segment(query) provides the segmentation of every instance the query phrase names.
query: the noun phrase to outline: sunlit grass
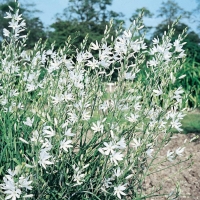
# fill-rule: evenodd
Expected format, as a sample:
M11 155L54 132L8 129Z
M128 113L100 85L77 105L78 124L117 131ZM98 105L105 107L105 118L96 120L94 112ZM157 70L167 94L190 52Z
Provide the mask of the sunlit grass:
M187 114L182 121L182 126L184 130L185 133L200 133L200 111L198 110L194 111L196 112L188 112Z

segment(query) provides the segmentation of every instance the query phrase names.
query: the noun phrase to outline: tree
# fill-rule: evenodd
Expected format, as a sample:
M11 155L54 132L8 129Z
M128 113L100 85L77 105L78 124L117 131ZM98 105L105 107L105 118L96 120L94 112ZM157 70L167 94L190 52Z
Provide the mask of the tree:
M109 11L107 8L112 4L112 0L82 0L84 1L76 0L69 0L68 7L64 9L63 13L56 16L57 17L56 22L50 26L55 30L49 33L49 39L50 43L56 40L55 47L57 48L62 47L67 38L71 35L77 35L74 38L74 46L78 46L88 33L88 43L95 40L100 41L103 36L106 25L108 25L112 17L114 25L112 30L114 31L115 27L119 25L122 21L123 13L117 13L113 11Z
M185 18L189 18L191 14L190 12L186 11L179 6L175 1L171 0L167 0L166 2L162 2L162 5L158 11L157 10L158 14L157 17L162 17L163 19L162 24L166 24L170 25L181 16L181 19Z
M32 10L28 9L34 7L34 4L21 4L20 7L19 11L23 16L26 22L26 28L27 28L24 32L24 34L28 34L29 32L29 35L26 48L28 49L32 48L39 39L47 40L46 39L47 37L45 32L43 24L39 18L34 16L35 15L33 14L38 12L38 10ZM0 3L0 37L2 40L3 36L3 28L7 27L8 25L8 21L10 20L3 18L6 16L6 12L8 12L10 11L9 7L16 8L17 8L17 3L13 1L9 0L4 0L3 3Z
M110 17L113 17L113 11L109 12L107 9L108 6L112 5L112 0L82 0L84 1L76 0L69 0L69 4L68 6L64 11L63 15L69 20L76 20L80 22L87 22L94 21L97 23L106 22L110 20Z
M197 29L200 30L200 0L196 0L197 4L197 7L192 11L192 15L191 15L190 19L192 23L196 23L197 25Z
M129 20L132 22L137 18L139 17L137 16L141 16L142 19L141 22L144 23L144 18L152 18L154 14L150 12L151 11L146 8L146 7L142 7L142 8L135 9L137 10L134 12ZM154 27L150 26L146 26L142 29L142 33L141 34L145 32L148 32Z

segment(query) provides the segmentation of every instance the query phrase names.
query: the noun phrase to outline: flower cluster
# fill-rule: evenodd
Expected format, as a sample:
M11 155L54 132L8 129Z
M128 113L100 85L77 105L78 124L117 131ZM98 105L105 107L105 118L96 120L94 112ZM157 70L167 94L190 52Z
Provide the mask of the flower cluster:
M53 44L51 49L45 49L45 45L38 42L33 49L27 51L23 49L26 41L21 33L25 28L25 23L18 10L13 14L12 7L6 18L12 19L8 26L13 30L4 29L4 34L7 44L2 45L3 52L0 56L1 63L0 102L1 144L6 148L2 151L1 164L9 174L3 169L3 178L1 185L5 199L26 198L30 197L44 199L50 195L57 199L69 199L73 197L77 199L93 199L94 195L100 199L128 198L132 199L152 195L158 195L156 190L149 194L142 190L145 180L152 165L156 165L157 154L170 140L174 129L181 131L181 121L184 115L184 109L182 109L183 95L183 89L174 87L175 73L181 68L185 54L183 48L184 43L181 34L173 44L171 38L174 28L169 34L165 33L161 39L155 38L152 42L152 46L148 47L145 43L144 37L137 33L142 28L140 23L135 20L129 30L119 30L116 35L110 35L110 30L107 26L101 42L92 42L87 49L85 46L86 38L81 45L81 49L77 49L76 54L70 55L67 50L70 46L70 40L63 49L55 50ZM174 150L168 150L163 159L165 163L171 162L175 165L183 160L184 145ZM15 168L16 163L25 166L19 174L10 170ZM112 83L112 78L117 73L116 83ZM111 45L107 41L109 36L112 40ZM33 190L32 194L27 194L27 190ZM9 49L13 49L12 56Z
M10 199L15 200L20 197L27 198L33 197L33 194L27 194L27 190L32 190L32 186L31 185L32 181L29 180L29 177L24 177L23 175L19 177L16 177L17 173L17 170L13 171L10 169L8 169L8 173L3 179L3 184L0 185L1 189L5 191L2 192L7 195L5 199Z

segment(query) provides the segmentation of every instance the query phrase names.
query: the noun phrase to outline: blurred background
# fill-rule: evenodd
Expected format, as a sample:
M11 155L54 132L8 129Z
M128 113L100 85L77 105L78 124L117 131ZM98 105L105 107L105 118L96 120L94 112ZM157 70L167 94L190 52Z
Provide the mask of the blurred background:
M200 107L200 0L19 0L20 6L20 13L22 13L27 25L26 33L29 33L26 49L33 48L36 42L40 39L44 42L46 42L46 49L52 49L51 44L54 43L54 49L62 48L70 35L74 51L77 48L88 33L88 46L90 42L100 41L104 33L105 26L108 25L110 20L113 19L113 26L111 33L115 34L115 30L120 26L124 29L128 28L133 20L143 11L142 19L145 25L144 29L140 33L141 35L145 33L145 41L147 44L151 44L152 39L156 37L161 38L162 35L177 18L181 17L178 24L176 26L176 30L172 40L174 41L183 30L187 27L187 36L185 39L185 51L187 55L186 61L182 70L177 76L178 77L185 74L187 78L179 80L177 77L176 85L184 88L188 97L187 106L190 107ZM3 41L3 28L8 28L8 19L5 19L6 12L9 12L9 6L16 9L16 3L11 0L0 0L0 41Z

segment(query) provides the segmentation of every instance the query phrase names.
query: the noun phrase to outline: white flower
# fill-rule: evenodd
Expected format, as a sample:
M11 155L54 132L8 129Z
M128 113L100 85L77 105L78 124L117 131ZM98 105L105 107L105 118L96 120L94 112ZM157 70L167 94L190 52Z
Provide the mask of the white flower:
M94 122L93 125L91 128L94 132L94 133L99 132L103 133L103 126L100 121L97 121L96 125Z
M28 178L26 178L22 176L19 178L19 183L20 187L27 188L25 189L32 190L32 186L29 185L33 182L32 181L28 181Z
M138 140L134 138L133 139L133 143L130 144L136 149L141 146L141 144L140 137Z
M164 60L169 61L170 57L171 59L172 53L167 50L166 49L163 53L163 56Z
M110 178L106 178L108 179L104 178L103 185L105 188L110 188L108 187L112 186L112 181L111 183L112 179Z
M125 149L126 147L125 139L123 138L121 138L120 141L119 140L116 144L118 149Z
M114 176L118 177L121 176L122 173L119 166L118 168L114 170Z
M72 166L74 170L74 176L73 174L74 181L77 183L74 185L81 185L83 183L84 179L84 178L86 174L84 174L82 170L78 167L77 167L74 165ZM83 169L84 169L88 167L90 165L87 165L82 168Z
M140 44L135 42L131 42L131 49L132 47L133 51L138 52L140 51L141 45Z
M68 148L73 147L71 144L72 142L72 140L67 140L66 142L66 138L60 142L60 149L62 149L66 151L67 152L68 152Z
M159 96L163 94L162 90L158 85L158 90L153 90L153 91L155 94L155 96Z
M132 35L131 31L130 30L126 30L123 32L123 36L124 35L126 39L131 39Z
M73 177L75 182L77 183L74 185L81 185L82 184L84 180L85 174L81 173L81 171L77 171L79 172L75 173Z
M136 110L140 110L141 106L142 107L138 101L136 104L135 102L134 109Z
M99 61L93 58L93 59L91 62L89 59L86 65L92 67L90 68L94 69L99 67Z
M60 95L57 94L55 97L51 96L52 100L52 103L55 105L62 102L64 100L65 100L64 96L62 94Z
M29 92L36 90L38 87L39 86L35 85L35 83L27 83L26 87L26 91Z
M156 67L158 65L158 61L154 58L146 63L148 64L148 65Z
M182 75L177 79L182 79L187 76L186 75L186 74Z
M17 186L17 185L14 181L13 177L9 175L7 175L4 177L3 178L4 183L2 184L0 184L0 188L6 191L2 192L5 193L7 195L9 196L6 196L5 200L8 199L17 200L15 199L20 198L21 192L21 191Z
M134 73L132 74L131 72L127 72L126 74L125 72L125 79L130 80L134 80L135 78L135 74Z
M73 100L74 98L72 93L67 93L65 92L63 96L63 98L66 102L69 101Z
M116 187L114 187L114 195L117 195L118 198L121 199L121 195L125 195L123 196L127 195L123 192L126 188L125 185L126 187L125 183L124 185L120 185Z
M34 130L32 133L32 135L31 142L35 142L36 143L41 142L39 143L43 142L43 141L39 134L37 130Z
M174 93L175 95L179 95L183 93L184 93L184 91L180 86Z
M137 120L139 116L140 115L134 114L131 113L130 117L127 117L127 120L133 123L136 122L137 122Z
M4 28L3 30L3 34L5 37L9 37L10 33L7 29Z
M184 91L180 86L174 93L174 94L173 98L177 100L179 103L181 99L181 94L185 92Z
M178 156L182 156L182 154L184 151L185 147L181 147L183 148L180 147L178 148L177 148L175 152Z
M159 123L159 129L165 128L167 126L164 126L168 123L167 122L160 120Z
M22 197L24 198L31 198L35 196L32 194L27 194Z
M44 137L50 138L51 137L55 136L56 133L55 132L52 128L51 126L44 126L43 129L43 133Z
M52 55L53 51L50 49L46 51L46 55Z
M180 52L183 51L182 47L183 47L182 43L181 45L180 42L177 38L174 43L175 50L176 52Z
M10 27L15 30L19 28L20 27L18 23L19 22L12 19L10 23L9 21L9 26L7 27Z
M101 60L99 63L99 65L104 67L104 68L108 69L111 63L109 60Z
M73 111L68 113L69 117L69 121L72 123L74 123L78 121L78 117L75 112L76 111Z
M82 115L82 119L87 121L88 120L90 119L90 112L85 110L83 110Z
M0 185L3 190L15 190L15 183L13 177L10 175L5 175L5 177L3 177L3 179L4 183Z
M30 119L32 118L28 117L27 116L26 121L23 121L24 124L30 127L32 127L33 121L34 123L34 118Z
M114 162L116 166L117 164L118 166L118 161L124 160L123 159L124 155L119 152L113 152L110 156L111 162Z
M8 19L13 18L13 17L10 12L6 12L6 16L3 18Z
M105 112L109 107L109 102L108 101L104 101L104 103L99 105L99 109L104 111L102 112Z
M45 137L45 141L46 142L42 141L43 143L42 144L42 148L44 148L49 151L50 149L51 151L52 146L51 142L46 138Z
M40 152L39 159L38 163L44 168L46 169L46 165L50 165L55 163L48 160L49 159L52 157L46 150L47 149L41 149Z
M113 154L114 153L114 149L115 149L118 147L111 142L107 143L108 142L104 142L105 147L102 148L105 152L104 151L105 155L109 155L110 153Z
M160 44L159 43L159 38L155 38L152 40L154 45Z
M9 196L6 196L5 200L9 199L16 200L18 198L20 198L21 192L21 190L17 188L14 190L7 190L3 192Z
M71 129L70 127L69 129L65 130L65 136L68 136L73 137L75 134L71 132L72 127Z
M174 152L169 150L167 152L167 159L171 162L173 162L174 156Z
M94 50L98 50L99 49L99 45L97 41L96 40L96 44L92 42L90 48Z
M148 156L148 157L152 158L152 153L154 150L150 148L146 151L146 153Z
M7 171L10 176L13 177L16 173L16 171L14 170L12 171L11 169L7 169L9 170Z
M24 139L20 137L19 136L19 140L23 142L24 143L29 144L28 141L27 141Z
M103 149L101 148L98 149L98 150L101 154L105 155L105 153Z
M173 119L171 122L172 129L173 128L174 128L180 132L184 129L179 128L183 125L179 122L179 119L175 119L177 120Z
M178 57L175 58L182 58L186 56L186 53L185 55L183 50L178 56Z
M19 8L14 15L13 18L14 16L14 20L18 21L22 20L22 14L19 14ZM11 8L11 7L10 6L10 8Z

